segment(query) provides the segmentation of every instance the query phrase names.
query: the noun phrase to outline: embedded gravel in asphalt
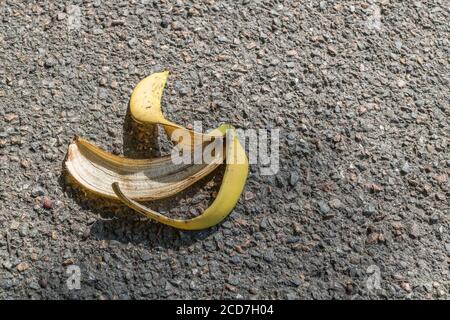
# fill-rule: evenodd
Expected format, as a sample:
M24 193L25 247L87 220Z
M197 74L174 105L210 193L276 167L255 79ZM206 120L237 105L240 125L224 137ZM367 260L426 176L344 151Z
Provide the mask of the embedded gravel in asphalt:
M383 299L449 298L450 215L449 86L449 7L447 1L287 1L261 0L217 1L213 0L47 1L2 0L0 10L0 298L164 299L168 298ZM163 69L171 72L163 98L166 117L185 126L201 120L206 130L225 122L244 129L280 129L280 166L277 175L261 175L261 165L252 165L245 192L232 214L220 225L201 232L181 232L141 218L128 208L87 197L64 180L63 164L69 142L76 133L109 151L134 157L164 154L169 149L162 136L157 146L126 116L129 94L141 78ZM179 196L150 205L165 213L195 215L211 201L221 179L222 169ZM70 290L67 271L80 269L81 289Z

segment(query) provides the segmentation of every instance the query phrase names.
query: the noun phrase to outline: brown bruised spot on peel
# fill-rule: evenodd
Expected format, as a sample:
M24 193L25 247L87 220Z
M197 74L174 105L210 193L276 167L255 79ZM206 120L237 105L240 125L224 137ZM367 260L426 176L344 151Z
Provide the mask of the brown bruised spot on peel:
M80 136L77 134L76 133L72 139L72 142L70 143L77 143L78 140L79 142Z

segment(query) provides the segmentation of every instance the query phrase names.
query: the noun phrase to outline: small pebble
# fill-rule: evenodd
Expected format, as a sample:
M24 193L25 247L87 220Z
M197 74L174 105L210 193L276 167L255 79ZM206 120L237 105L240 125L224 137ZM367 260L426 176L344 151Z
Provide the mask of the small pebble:
M397 84L399 88L403 88L406 84L406 83L403 79L399 79L398 81L397 79Z
M49 210L53 208L53 203L48 197L44 197L43 202L43 208L47 210Z
M40 286L40 287L44 289L47 288L48 284L48 280L45 278L41 278L38 282L38 283Z
M411 238L416 239L420 237L421 235L420 229L418 224L414 223L410 226L409 230L409 234Z
M328 53L333 56L337 55L337 50L332 46L330 45L326 48L328 49Z
M369 216L367 217L371 216L376 213L376 208L374 204L370 203L369 203L364 210L364 215Z
M290 179L289 184L290 182L290 185L294 187L297 183L299 181L299 177L300 178L298 173L296 172L291 172Z
M151 260L151 255L147 253L144 253L141 257L141 258L143 261L147 261Z
M240 281L238 276L231 275L228 279L228 281L227 282L232 285L235 286L237 286L238 285Z
M234 264L240 264L241 262L241 260L239 256L235 255L236 256L231 257L230 261Z
M131 38L128 42L128 44L130 48L134 48L139 42L136 38Z
M445 249L446 249L448 255L450 255L450 243L446 243L445 245Z
M402 174L406 175L406 174L410 173L411 169L409 163L407 162L405 162L402 166L400 170Z
M247 201L252 200L254 197L254 193L253 193L249 191L248 191L244 193L244 199Z
M332 199L329 203L330 206L335 209L339 209L343 207L343 203L337 198L333 198L335 199Z
M22 272L30 268L30 265L26 262L22 262L18 264L17 267L16 267L19 272Z
M65 262L64 260L62 264L65 266L72 265L75 263L75 259L73 258L69 258L65 260Z
M53 58L49 58L45 61L44 66L48 68L54 67L57 63L57 61Z
M45 194L45 190L41 187L39 186L37 186L33 188L31 192L32 197L37 198L35 197L43 196Z
M329 206L325 201L322 200L318 202L319 209L322 214L328 214L330 211L331 210Z
M169 21L164 19L163 19L160 24L162 28L167 28L169 25Z
M402 282L400 285L402 289L409 293L412 292L412 289L409 283L407 282Z

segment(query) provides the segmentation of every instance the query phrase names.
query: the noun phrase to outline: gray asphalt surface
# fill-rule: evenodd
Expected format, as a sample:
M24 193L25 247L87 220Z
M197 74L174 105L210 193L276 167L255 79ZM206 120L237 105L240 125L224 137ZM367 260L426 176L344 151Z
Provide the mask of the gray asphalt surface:
M206 1L36 1L0 0L0 298L48 299L53 298L134 299L198 298L355 299L449 299L450 212L449 89L449 3L445 1L278 1L272 0ZM280 128L280 171L275 176L262 176L258 165L252 165L244 196L228 219L219 226L200 232L182 232L142 219L129 209L86 197L64 181L63 164L68 144L76 133L109 151L139 157L168 150L163 140L159 147L146 144L145 134L126 117L129 95L139 80L154 72L168 69L172 72L163 98L166 117L185 126L201 119L206 130L227 121L239 128ZM177 215L208 204L221 181L220 171L178 197L150 205L156 209ZM81 268L81 290L69 290L66 271L71 265Z

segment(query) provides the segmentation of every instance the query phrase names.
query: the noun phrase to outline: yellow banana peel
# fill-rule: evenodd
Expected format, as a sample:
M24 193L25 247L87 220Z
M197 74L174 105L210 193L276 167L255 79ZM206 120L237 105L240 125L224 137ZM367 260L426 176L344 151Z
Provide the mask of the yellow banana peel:
M173 227L186 230L198 230L207 228L218 224L232 211L239 199L244 188L248 173L248 160L244 150L240 143L232 126L223 125L207 134L198 133L183 127L166 119L163 115L161 108L161 100L163 91L168 75L168 71L153 74L141 81L133 90L130 100L130 112L132 117L136 122L153 125L158 124L162 125L167 135L172 138L175 131L180 130L191 139L172 140L178 144L193 150L198 146L203 146L207 143L221 139L226 141L226 146L219 148L208 163L180 164L174 164L170 156L147 160L130 159L113 155L78 137L70 144L66 163L66 167L75 182L94 194L107 198L118 199L131 208L149 218ZM137 202L143 200L155 200L171 196L180 192L216 169L226 159L226 167L222 183L216 198L210 206L200 215L194 218L183 220L170 218L148 208Z

